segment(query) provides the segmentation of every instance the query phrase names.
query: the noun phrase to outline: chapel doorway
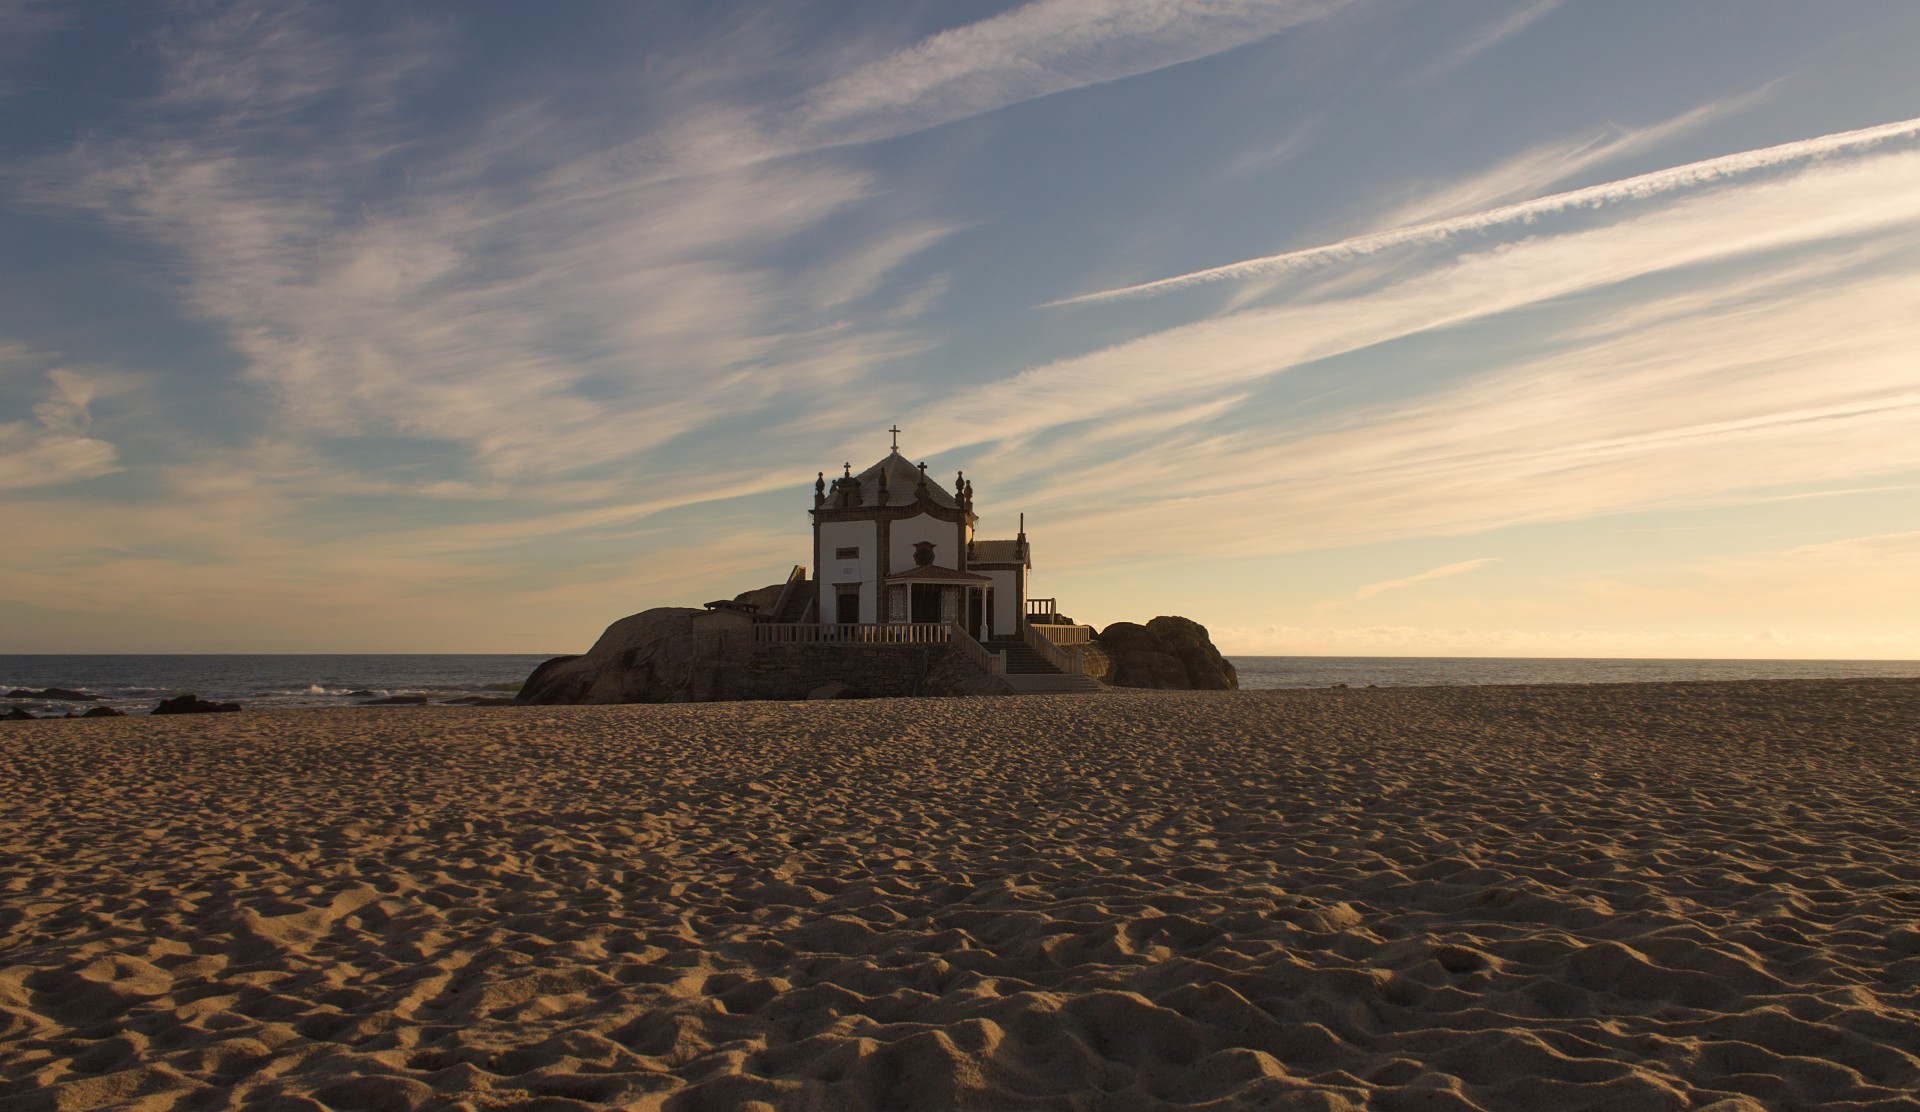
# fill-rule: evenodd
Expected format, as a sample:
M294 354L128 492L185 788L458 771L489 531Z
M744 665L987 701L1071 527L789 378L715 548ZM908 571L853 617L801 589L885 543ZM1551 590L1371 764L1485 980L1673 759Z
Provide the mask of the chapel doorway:
M915 583L910 585L910 621L914 623L937 623L941 621L941 587L936 584Z

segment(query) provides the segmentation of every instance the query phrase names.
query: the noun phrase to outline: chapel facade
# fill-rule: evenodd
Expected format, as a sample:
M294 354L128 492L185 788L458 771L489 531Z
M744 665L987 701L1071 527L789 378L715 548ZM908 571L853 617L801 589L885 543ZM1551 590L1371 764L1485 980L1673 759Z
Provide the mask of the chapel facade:
M1031 560L1024 524L1013 539L983 539L976 536L973 487L961 472L950 491L927 474L927 464L911 462L898 451L897 428L892 452L857 475L844 463L842 476L829 481L821 471L816 481L812 515L816 598L813 612L821 624L958 624L976 641L1019 636L1026 613Z

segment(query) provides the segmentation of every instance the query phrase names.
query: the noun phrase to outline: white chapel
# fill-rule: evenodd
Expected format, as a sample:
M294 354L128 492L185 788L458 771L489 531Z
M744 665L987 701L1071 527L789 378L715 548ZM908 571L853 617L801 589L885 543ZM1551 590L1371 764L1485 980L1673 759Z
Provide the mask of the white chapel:
M1023 525L1013 539L978 539L972 485L960 472L951 491L927 474L927 464L911 462L898 451L898 427L889 455L856 475L846 463L842 476L829 480L823 471L817 479L812 510L816 603L812 610L821 624L959 624L977 641L1020 635L1026 614L1030 553Z

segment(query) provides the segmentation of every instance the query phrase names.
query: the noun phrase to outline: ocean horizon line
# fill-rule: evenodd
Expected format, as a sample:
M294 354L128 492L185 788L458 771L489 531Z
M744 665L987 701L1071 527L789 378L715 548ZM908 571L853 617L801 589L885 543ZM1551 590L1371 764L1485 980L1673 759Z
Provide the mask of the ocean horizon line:
M1920 657L1838 656L1757 656L1490 654L1468 653L1290 653L1222 651L1222 655L1230 659L1387 660L1417 660L1691 662L1822 663L1920 664ZM0 659L24 657L264 657L416 658L421 657L550 657L573 654L548 651L340 651L336 650L216 651L196 650L128 651L7 651L0 651Z

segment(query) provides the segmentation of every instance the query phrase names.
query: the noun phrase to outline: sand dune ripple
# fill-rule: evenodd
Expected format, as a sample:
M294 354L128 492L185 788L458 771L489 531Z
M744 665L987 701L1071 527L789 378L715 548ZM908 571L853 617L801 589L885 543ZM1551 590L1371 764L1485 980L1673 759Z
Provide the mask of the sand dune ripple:
M1766 683L1243 693L591 708L427 709L0 724L0 1103L10 1109L1070 1108L1075 1109L1913 1109L1920 1082L1920 682Z

